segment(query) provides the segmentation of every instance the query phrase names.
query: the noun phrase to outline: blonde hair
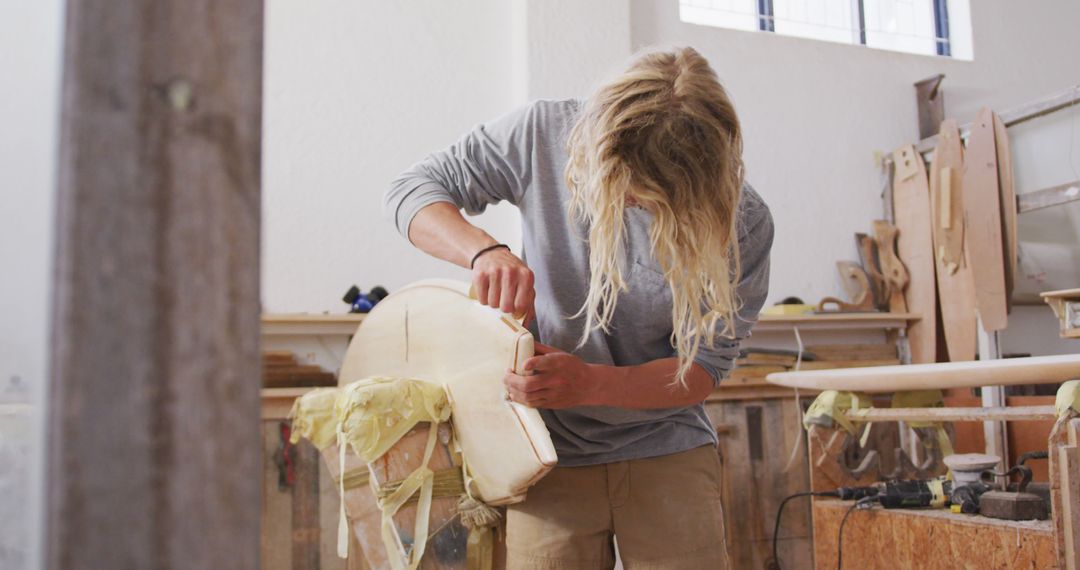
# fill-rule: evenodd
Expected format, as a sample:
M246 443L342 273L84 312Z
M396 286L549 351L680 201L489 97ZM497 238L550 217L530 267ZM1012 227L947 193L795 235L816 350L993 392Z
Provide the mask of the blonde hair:
M623 268L626 206L631 205L645 209L653 218L649 232L652 252L670 286L673 300L671 341L679 357L674 382L686 388L685 378L703 341L711 347L718 318L725 322L720 335L733 337L737 307L736 286L741 272L736 232L737 211L743 182L742 135L734 107L707 61L692 47L641 54L623 74L599 88L587 102L568 139L569 161L565 172L571 196L570 211L588 226L590 281L586 300L577 316L586 315L582 345L593 329L608 331L620 292L627 289Z

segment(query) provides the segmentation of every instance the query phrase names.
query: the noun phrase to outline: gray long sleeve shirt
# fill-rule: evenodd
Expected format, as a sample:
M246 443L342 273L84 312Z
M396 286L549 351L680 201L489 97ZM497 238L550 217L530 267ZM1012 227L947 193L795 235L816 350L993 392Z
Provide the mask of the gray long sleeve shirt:
M584 304L589 283L588 244L584 225L568 214L569 191L563 175L568 158L565 142L582 106L578 100L539 101L474 129L453 145L424 159L395 180L385 197L385 211L405 237L416 212L435 202L451 202L471 215L480 213L489 205L505 200L519 207L523 231L523 258L535 274L536 318L532 331L539 341L572 352L591 364L630 366L677 355L670 341L672 293L651 252L648 236L650 215L641 209L628 209L624 272L629 289L620 294L609 332L593 331L583 346L578 347L585 319L572 317ZM666 455L718 441L702 404L687 407L641 410L596 406L541 411L563 466L579 466ZM769 209L749 184L743 190L738 213L738 240L743 272L737 291L740 305L735 340L718 336L713 346L703 346L694 360L718 382L733 368L740 340L748 336L767 294L773 224Z

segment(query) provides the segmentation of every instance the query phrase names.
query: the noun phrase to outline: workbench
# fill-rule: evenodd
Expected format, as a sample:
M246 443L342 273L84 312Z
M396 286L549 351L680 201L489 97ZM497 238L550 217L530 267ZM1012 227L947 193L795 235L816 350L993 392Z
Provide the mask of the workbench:
M706 399L705 408L717 430L723 473L722 494L726 520L727 542L733 568L766 568L772 557L773 524L780 502L787 496L810 489L809 467L801 426L803 408L816 394L810 391L797 395L793 389L768 384L763 378L747 380L728 379ZM894 344L901 355L906 351L905 331L908 323L917 319L916 315L904 313L846 313L790 316L762 316L748 339L742 343L744 348L797 349L800 339L803 345L824 344ZM779 544L779 554L785 570L812 569L814 560L811 514L808 500L790 502L785 509Z
M771 558L772 526L779 502L788 495L810 488L806 449L800 435L801 410L794 390L769 385L763 381L751 383L725 382L706 399L705 408L718 434L723 473L723 495L729 551L735 568L763 568ZM311 388L272 388L261 391L264 446L263 534L262 551L264 568L290 568L304 560L307 568L346 568L346 563L335 556L338 498L331 479L313 447L304 440L296 446L295 486L284 490L278 488L279 467L274 459L282 445L279 426L286 418L294 400ZM869 313L762 317L744 346L768 348L797 348L796 331L805 344L882 343L894 344L903 352L905 325L917 317L909 314ZM352 334L363 320L363 315L265 315L262 320L263 350L293 350L302 362L317 364L329 370L338 371ZM780 551L787 570L804 569L814 566L810 505L791 503L785 512Z
M818 492L868 485L890 478L926 478L946 474L945 465L931 458L942 455L934 427L921 428L917 434L906 424L912 422L935 422L950 434L953 422L1053 422L1045 441L1049 456L1049 478L1052 506L1051 519L1042 521L1011 521L950 512L943 509L919 510L854 510L843 530L843 563L850 568L995 568L1079 568L1080 559L1080 414L1074 408L1058 412L1048 399L1040 405L983 407L873 408L841 412L855 426L871 425L864 444L836 422L829 427L814 424L807 432L811 489ZM842 520L854 503L826 497L812 498L815 568L836 568ZM903 445L900 435L903 431L913 434L913 441L922 445ZM953 440L952 445L962 452L963 442ZM867 376L889 374L866 369ZM884 475L901 470L903 475ZM1010 361L1012 367L1021 359ZM1060 383L1061 378L1047 379Z

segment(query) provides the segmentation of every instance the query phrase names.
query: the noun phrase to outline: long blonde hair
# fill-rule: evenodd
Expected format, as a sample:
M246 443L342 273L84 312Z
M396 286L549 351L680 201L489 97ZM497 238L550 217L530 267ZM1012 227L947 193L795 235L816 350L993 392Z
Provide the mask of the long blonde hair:
M743 182L742 135L734 107L707 61L691 47L643 54L635 59L624 73L598 89L588 101L568 138L569 161L565 172L571 196L570 211L588 226L590 282L586 300L577 316L586 315L582 344L593 329L608 331L620 292L628 289L623 274L626 206L631 205L645 209L653 218L649 232L652 251L672 291L672 343L678 355L678 368L673 382L685 387L685 378L702 343L712 346L718 318L725 322L720 335L732 338L737 309L736 286L741 272L736 232L737 211Z

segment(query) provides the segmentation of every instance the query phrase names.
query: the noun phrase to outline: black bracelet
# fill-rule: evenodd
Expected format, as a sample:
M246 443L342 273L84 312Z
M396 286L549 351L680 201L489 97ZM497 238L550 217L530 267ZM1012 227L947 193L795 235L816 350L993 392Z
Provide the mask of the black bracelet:
M476 262L479 257L486 253L500 248L504 248L508 250L512 249L507 245L502 243L494 245L482 249L474 255L470 263L470 269L474 268Z

